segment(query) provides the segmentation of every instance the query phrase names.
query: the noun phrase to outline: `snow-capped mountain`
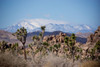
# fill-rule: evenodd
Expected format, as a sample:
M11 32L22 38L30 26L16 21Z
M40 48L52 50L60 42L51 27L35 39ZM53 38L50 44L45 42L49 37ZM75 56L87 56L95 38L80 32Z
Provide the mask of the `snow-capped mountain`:
M16 30L22 27L25 27L26 28L28 32L41 31L40 27L43 25L47 26L46 27L46 31L51 32L55 31L59 31L73 33L81 32L84 33L89 32L93 32L94 31L93 28L89 27L91 26L85 25L81 25L73 26L69 24L63 23L58 23L60 24L54 22L58 22L56 21L52 21L44 20L46 21L42 20L22 20L24 21L20 21L19 23L13 25L6 28L4 29L7 31L12 32L16 32ZM43 23L43 21L44 21L44 22Z
M90 26L86 25L82 25L72 26L69 24L55 24L49 23L51 24L47 24L46 26L46 28L47 26L46 31L52 32L53 31L60 31L72 33L83 32L81 33L92 32L94 31Z

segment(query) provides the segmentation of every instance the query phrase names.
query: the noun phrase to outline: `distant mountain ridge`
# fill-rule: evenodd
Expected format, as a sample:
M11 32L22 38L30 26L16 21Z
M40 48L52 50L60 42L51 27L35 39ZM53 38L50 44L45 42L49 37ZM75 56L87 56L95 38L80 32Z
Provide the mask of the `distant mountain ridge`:
M48 32L59 31L66 32L73 33L82 32L80 33L94 32L94 29L91 27L87 25L81 25L73 26L69 24L62 24L64 23L60 24L54 23L52 22L48 23L47 24L45 20L45 24L43 23L40 23L40 21L35 20L35 21L34 21L25 20L21 21L18 23L8 27L3 30L11 32L16 32L16 30L22 27L25 27L27 29L28 33L30 32L41 31L40 27L44 25L47 27L46 28L47 33ZM41 20L41 22L44 22L42 20Z

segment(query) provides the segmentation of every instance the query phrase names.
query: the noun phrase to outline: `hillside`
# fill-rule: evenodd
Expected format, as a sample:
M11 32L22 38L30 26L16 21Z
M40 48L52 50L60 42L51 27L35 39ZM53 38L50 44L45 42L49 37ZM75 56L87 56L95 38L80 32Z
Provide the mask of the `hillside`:
M17 42L21 44L17 39L16 37L12 35L12 33L6 31L0 30L0 41L4 41L2 40L9 42L9 43L13 43Z

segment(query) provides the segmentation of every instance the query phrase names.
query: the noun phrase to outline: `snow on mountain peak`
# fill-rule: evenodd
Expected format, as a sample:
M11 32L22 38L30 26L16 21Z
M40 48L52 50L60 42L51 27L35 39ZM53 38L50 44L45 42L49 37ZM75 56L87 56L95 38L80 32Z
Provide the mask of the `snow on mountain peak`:
M26 28L28 32L38 31L42 30L39 28L44 25L46 26L46 31L51 32L56 31L60 31L73 33L82 32L93 32L92 28L90 26L86 25L82 25L72 26L69 24L62 21L51 20L43 19L26 19L22 21L21 21L17 24L11 26L5 29L7 31L11 32L15 32L18 28L25 27Z
M91 30L91 28L87 25L85 25L86 28Z

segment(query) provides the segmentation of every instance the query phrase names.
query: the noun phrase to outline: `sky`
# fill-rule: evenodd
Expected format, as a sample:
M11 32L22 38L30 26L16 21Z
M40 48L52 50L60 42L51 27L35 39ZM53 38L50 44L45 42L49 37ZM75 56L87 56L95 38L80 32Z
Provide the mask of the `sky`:
M93 27L96 27L100 25L100 0L0 0L0 28L7 28L5 27L10 26L17 23L22 20L27 19L44 19L48 20L63 21L72 25L85 24L89 25Z

